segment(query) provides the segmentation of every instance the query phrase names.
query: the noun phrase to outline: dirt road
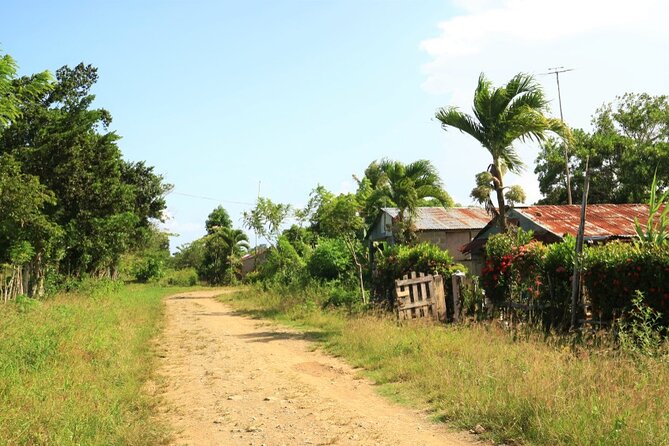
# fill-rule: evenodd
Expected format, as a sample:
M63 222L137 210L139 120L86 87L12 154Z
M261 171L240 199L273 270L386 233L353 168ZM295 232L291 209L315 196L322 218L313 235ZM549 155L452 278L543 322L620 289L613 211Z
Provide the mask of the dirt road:
M443 426L430 423L425 415L394 405L376 394L371 383L358 377L355 370L339 360L313 350L314 346L297 333L266 322L235 315L233 311L213 298L221 290L180 294L167 299L167 326L159 344L158 353L161 363L159 374L164 380L163 392L164 406L162 415L175 431L173 445L245 445L287 446L300 445L355 445L470 446L474 444L469 435L449 433Z

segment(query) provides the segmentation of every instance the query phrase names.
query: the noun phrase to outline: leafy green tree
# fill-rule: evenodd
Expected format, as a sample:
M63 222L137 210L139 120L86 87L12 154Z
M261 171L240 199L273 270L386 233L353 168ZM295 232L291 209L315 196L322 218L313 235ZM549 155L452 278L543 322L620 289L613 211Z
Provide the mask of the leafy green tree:
M49 220L43 211L45 206L55 204L55 196L41 184L37 177L22 172L20 163L8 154L0 155L0 263L7 264L12 273L8 281L0 281L0 288L5 287L3 293L5 300L20 294L41 295L44 291L44 285L47 263L58 259L62 254L62 229Z
M272 247L276 246L278 239L281 234L283 225L291 212L291 206L287 204L275 203L268 198L260 197L257 202L255 207L250 211L243 213L243 223L246 228L252 230L267 241Z
M525 167L513 146L514 142L529 140L544 141L549 131L568 139L570 132L560 120L546 117L548 103L539 84L530 75L522 74L515 75L504 87L494 88L489 80L481 73L474 95L473 108L473 116L463 113L455 107L440 108L435 115L441 123L444 130L452 127L475 138L492 155L492 162L485 172L477 175L476 187L472 192L472 197L485 206L494 217L498 217L500 227L504 233L507 228L506 216L507 202L519 200L523 197L519 188L509 189L504 183L504 176L507 171L518 173ZM491 198L493 192L496 198L496 205Z
M339 239L325 238L321 238L317 246L309 258L307 266L310 274L314 277L327 280L342 279L347 279L354 267L351 254L343 240Z
M237 274L239 259L242 253L249 249L248 237L242 230L225 227L222 227L214 230L214 232L204 237L204 251L202 269L202 275L204 279L213 284L231 283Z
M359 204L355 195L351 194L341 194L323 203L318 211L319 216L319 223L321 234L327 237L339 239L344 243L357 269L360 292L363 303L367 302L363 278L363 260L359 254L361 246L360 241L364 235L365 223L363 219L358 213Z
M0 134L0 153L11 154L19 161L24 172L38 177L40 183L53 192L57 202L44 207L47 218L64 230L64 254L61 264L60 272L74 275L93 274L99 276L115 276L121 255L132 247L142 243L152 220L161 218L165 207L164 194L170 189L154 171L143 163L128 163L123 160L117 144L119 137L113 132L106 131L112 117L107 110L91 108L94 97L89 91L98 79L97 70L89 65L79 64L75 68L63 67L58 70L53 88L37 97L28 97L20 106L21 116ZM22 78L15 81L16 84L29 83L30 79Z
M569 164L574 177L574 197L582 196L581 187L585 173L585 160L589 157L590 187L588 199L590 203L643 203L650 192L648 182L639 179L652 178L654 168L658 168L658 190L669 189L669 100L667 96L655 96L627 93L612 103L603 105L593 116L594 131L590 133L580 130L574 131L574 141L570 148ZM566 202L566 191L560 179L563 146L560 141L548 140L543 146L536 162L535 171L538 175L540 190L544 196L540 204L561 204Z
M52 76L47 70L29 77L17 79L17 64L11 56L6 54L0 58L0 132L5 127L20 117L22 113L21 106L24 102L35 99L40 97L51 88L51 84Z
M193 268L200 272L204 263L205 241L204 237L177 247L177 252L173 255L172 264L175 269L180 269Z
M217 229L222 228L232 228L232 221L228 213L223 206L218 206L210 213L207 219L205 224L207 233L210 234L214 233Z

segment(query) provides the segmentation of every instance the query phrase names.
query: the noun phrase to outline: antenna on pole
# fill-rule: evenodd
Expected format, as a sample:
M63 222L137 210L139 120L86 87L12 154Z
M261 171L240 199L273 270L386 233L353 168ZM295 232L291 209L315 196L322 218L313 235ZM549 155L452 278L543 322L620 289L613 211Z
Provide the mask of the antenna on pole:
M562 107L561 96L561 92L559 78L559 74L575 70L571 68L565 68L560 66L558 67L548 68L548 73L541 73L545 75L555 74L558 92L559 108L561 121L564 123L563 111ZM572 203L571 184L569 168L568 161L569 157L567 144L564 145L565 169L565 176L568 204L571 205Z
M255 235L255 244L256 256L257 258L258 250L258 235L257 231L254 231ZM258 192L256 206L260 198L261 192L261 180L259 180L258 185Z

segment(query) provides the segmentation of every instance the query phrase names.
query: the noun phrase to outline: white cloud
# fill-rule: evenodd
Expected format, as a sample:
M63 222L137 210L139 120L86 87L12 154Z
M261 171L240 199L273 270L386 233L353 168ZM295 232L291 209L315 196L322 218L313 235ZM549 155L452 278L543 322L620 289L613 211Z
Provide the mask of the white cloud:
M420 42L420 48L431 58L422 68L426 76L423 87L428 94L437 96L442 106L457 106L469 112L478 76L483 72L496 85L501 85L520 72L535 74L551 103L553 116L557 115L557 90L554 76L541 76L550 67L563 66L576 69L560 77L564 113L567 123L574 128L589 129L591 117L599 106L626 92L647 92L651 94L667 94L666 80L669 76L669 60L664 55L669 45L669 29L664 22L669 15L669 3L656 0L639 0L635 2L616 0L564 0L559 2L543 0L454 0L463 12L438 23L438 35ZM449 192L463 202L474 184L474 174L486 168L490 156L470 137L451 129L441 137L449 158L438 165L444 178L448 179ZM521 184L526 190L530 203L539 198L536 178L532 172L538 148L534 146L517 147L528 168L519 178L509 177L507 184Z
M459 84L458 79L464 62L465 68L473 60L470 56L490 56L503 59L511 57L520 50L530 50L539 48L548 43L602 31L616 32L624 30L629 33L633 28L642 26L655 15L660 4L655 0L639 0L632 2L625 0L563 0L559 2L545 0L461 1L456 3L466 9L467 13L442 22L438 25L441 31L440 36L422 41L419 46L433 59L422 68L428 76L424 86L429 92L440 93L453 92L453 87Z

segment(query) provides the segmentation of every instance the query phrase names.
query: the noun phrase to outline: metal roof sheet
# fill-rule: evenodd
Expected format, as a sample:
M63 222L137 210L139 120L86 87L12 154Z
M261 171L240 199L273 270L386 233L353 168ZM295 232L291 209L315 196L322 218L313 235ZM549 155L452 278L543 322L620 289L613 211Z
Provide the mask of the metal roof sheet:
M414 222L416 230L458 230L481 229L490 221L490 216L483 208L467 207L455 207L451 208L433 207L419 207L417 211ZM399 213L398 208L382 208L383 211L389 214L392 218L396 218Z
M587 206L584 237L632 237L636 235L634 223L635 217L642 223L648 220L649 212L649 206L645 204L593 204ZM515 208L516 211L552 233L561 237L566 234L577 235L580 219L580 205L537 205L533 206Z

